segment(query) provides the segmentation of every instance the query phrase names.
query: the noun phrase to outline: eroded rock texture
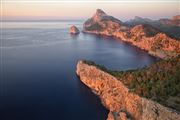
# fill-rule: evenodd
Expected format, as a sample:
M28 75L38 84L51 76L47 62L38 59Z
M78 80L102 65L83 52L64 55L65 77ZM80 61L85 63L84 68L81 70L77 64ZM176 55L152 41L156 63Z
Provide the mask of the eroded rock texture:
M95 66L86 64L82 61L78 61L76 72L82 82L90 88L97 93L101 100L103 105L110 111L108 115L108 120L126 120L130 119L141 120L180 120L180 114L168 108L163 106L158 103L141 97L129 91L129 90L122 82L118 80L114 77L107 73L99 69Z

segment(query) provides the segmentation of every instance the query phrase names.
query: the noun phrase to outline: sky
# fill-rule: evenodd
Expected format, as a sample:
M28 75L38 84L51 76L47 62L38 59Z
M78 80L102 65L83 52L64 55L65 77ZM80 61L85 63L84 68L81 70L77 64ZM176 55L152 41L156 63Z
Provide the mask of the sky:
M169 18L175 15L176 15L180 14L180 0L146 0L68 0L70 1L64 0L1 0L1 18L7 20L5 19L12 20L43 20L76 19L86 19L92 16L98 8L104 10L106 13L122 20L126 20L134 18L136 16L144 17L154 19L165 18Z

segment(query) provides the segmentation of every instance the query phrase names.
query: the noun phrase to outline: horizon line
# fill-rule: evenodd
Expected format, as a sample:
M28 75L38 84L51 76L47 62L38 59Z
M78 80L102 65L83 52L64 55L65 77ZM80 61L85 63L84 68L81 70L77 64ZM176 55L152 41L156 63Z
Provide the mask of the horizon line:
M110 0L112 1L107 0L101 1L103 0L93 0L89 1L77 0L59 0L61 1L55 0L51 0L53 1L48 0L42 1L44 0L36 0L38 1L32 0L25 1L17 0L11 0L3 1L3 0L0 2L5 3L157 3L161 2L168 3L176 2L180 2L179 0L154 0L150 1L146 0Z

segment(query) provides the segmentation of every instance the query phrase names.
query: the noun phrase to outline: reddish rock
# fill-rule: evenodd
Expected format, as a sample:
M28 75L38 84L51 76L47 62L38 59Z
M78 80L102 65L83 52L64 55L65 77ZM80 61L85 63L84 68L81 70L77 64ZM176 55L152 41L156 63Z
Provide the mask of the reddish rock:
M180 15L175 15L177 16L173 16L173 20L180 20Z
M122 82L118 80L114 77L107 73L101 70L94 66L86 64L82 61L78 61L76 72L82 82L90 88L95 91L100 98L102 102L102 103L110 112L108 116L108 120L124 120L128 119L143 120L180 120L180 114L176 112L169 108L163 106L158 103L141 97L129 91L129 90ZM126 112L127 114L128 112L128 118L127 116Z
M118 118L120 120L128 120L126 113L122 112L120 112Z
M163 24L173 26L179 26L180 28L180 15L176 15L175 17L174 15L172 19L161 19L159 20L161 24Z
M93 17L89 19L84 23L83 27L84 31L100 31L105 29L109 30L107 29L113 30L111 29L116 29L120 28L120 27L122 23L121 21L116 18L115 18L112 16L107 15L105 12L100 9L97 9L96 13L92 16Z
M73 34L79 34L80 33L79 29L75 26L74 25L70 27L70 33Z
M161 32L150 25L144 25L146 24L139 25L133 26L135 27L130 28L124 25L123 24L121 21L113 17L108 15L104 12L103 11L98 9L92 18L88 19L84 24L83 26L84 26L83 30L84 32L96 34L101 35L113 36L118 38L123 41L130 43L133 45L138 47L148 52L149 54L165 59L178 56L179 54L180 56L180 40L169 38L166 34ZM179 20L179 16L177 16L173 19L178 20Z
M115 120L114 115L113 116L112 112L109 112L107 120Z

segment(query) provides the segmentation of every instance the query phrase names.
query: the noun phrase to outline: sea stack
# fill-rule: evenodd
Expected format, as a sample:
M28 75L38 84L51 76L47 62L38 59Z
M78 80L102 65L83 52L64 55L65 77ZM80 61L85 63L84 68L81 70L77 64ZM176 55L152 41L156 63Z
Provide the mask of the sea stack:
M70 27L70 33L73 34L79 34L80 33L79 29L75 26L74 25Z

